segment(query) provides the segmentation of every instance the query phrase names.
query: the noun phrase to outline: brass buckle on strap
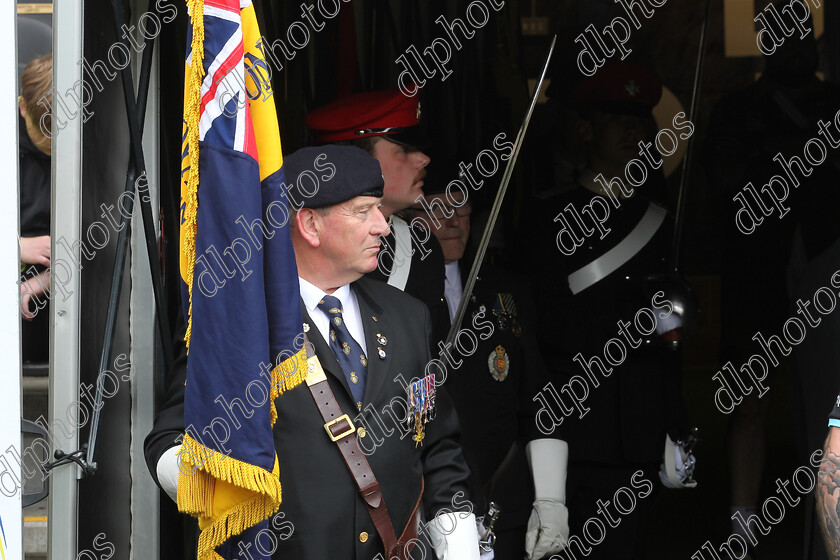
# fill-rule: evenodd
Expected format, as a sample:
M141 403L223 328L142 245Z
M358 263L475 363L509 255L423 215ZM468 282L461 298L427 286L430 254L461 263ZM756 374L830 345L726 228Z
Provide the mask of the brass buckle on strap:
M324 424L324 427L331 441L335 442L340 439L355 432L355 427L351 420L347 414L343 414L343 415L331 421ZM344 419L348 424L348 428L344 430L337 435L333 435L330 429L330 427Z

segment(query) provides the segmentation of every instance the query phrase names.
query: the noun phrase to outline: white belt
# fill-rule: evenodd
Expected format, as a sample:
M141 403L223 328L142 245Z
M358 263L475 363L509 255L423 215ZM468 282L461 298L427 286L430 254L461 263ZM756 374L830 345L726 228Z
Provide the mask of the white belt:
M639 222L629 234L619 243L600 257L569 275L568 279L569 287L574 295L591 286L621 267L637 254L652 238L664 220L667 213L664 209L650 202L647 209Z
M411 266L411 238L408 224L402 219L394 215L391 222L395 244L393 264L391 272L387 283L392 286L404 291L408 278Z

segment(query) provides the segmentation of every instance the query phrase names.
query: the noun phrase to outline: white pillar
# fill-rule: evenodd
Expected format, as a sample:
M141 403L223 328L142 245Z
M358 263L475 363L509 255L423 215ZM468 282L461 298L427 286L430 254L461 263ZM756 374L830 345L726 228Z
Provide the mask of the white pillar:
M54 288L51 300L50 372L49 419L65 419L68 408L79 396L80 271L76 263L82 263L78 243L81 233L82 153L82 120L76 110L71 116L64 113L61 104L67 104L64 94L82 79L82 69L78 62L83 58L83 0L63 0L54 3L53 32L53 79L52 198L51 225L53 268L58 260L57 241L63 237L70 246L76 243L75 255L71 258L63 248L60 252L71 270L66 282L62 282L62 294ZM77 550L78 479L82 471L74 464L56 467L50 475L48 542L48 560L62 560L75 557ZM70 430L70 438L60 429L51 429L53 445L68 453L79 450L79 430Z

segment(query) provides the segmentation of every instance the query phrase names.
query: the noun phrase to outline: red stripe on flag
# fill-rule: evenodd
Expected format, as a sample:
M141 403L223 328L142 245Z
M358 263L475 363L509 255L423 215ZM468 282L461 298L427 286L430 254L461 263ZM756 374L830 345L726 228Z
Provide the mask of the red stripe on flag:
M222 64L215 72L213 76L213 81L212 85L206 94L202 97L200 114L203 114L206 106L215 96L219 83L228 75L232 68L234 68L238 62L243 60L244 56L243 45L240 41L236 47Z
M234 13L238 16L240 12L240 0L204 0L205 6L210 6Z

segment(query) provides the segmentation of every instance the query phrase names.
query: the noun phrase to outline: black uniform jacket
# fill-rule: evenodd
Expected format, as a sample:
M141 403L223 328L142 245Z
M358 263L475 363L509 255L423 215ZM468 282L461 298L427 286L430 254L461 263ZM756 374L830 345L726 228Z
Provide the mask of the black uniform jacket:
M650 203L638 196L621 200L619 209L612 208L605 225L612 231L602 240L596 230L571 256L562 255L554 242L560 226L552 221L554 216L544 217L541 221L555 229L536 238L548 244L533 265L538 288L534 297L538 303L540 347L557 392L568 407L572 407L570 397L561 389L575 374L586 380L589 393L582 406L590 410L581 418L577 409L563 419L564 438L569 442L570 462L657 465L661 463L666 431L675 440L685 432L685 412L681 389L681 370L679 353L667 347L655 333L634 350L619 332L618 320L634 323L636 312L647 307L657 314L667 313L667 308L656 308L646 286L646 277L666 272L673 220L668 215L648 243L623 265L599 281L576 294L571 293L567 276L602 256L621 242L638 225ZM621 340L628 351L624 361L605 377L595 365L592 375L598 380L597 388L575 357L579 352L587 362L596 356L607 366L605 346L612 337ZM596 194L579 186L544 204L556 214L571 204L580 211ZM615 345L609 349L616 356Z
M525 446L530 440L549 437L559 438L561 429L549 434L540 433L534 418L540 406L533 399L548 381L548 375L538 349L534 306L526 284L516 276L499 268L484 264L476 281L462 327L476 325L477 347L472 354L464 355L463 351L472 349L466 338L458 345L464 348L453 357L463 360L463 365L453 371L446 383L461 422L464 451L471 471L470 492L482 509L486 505L481 502L492 500L501 507L502 513L496 526L501 530L527 524L534 497L533 482L525 455ZM490 481L515 443L512 457L490 486ZM468 262L461 260L461 276L465 283L469 271Z
M312 324L308 334L341 409L368 432L360 443L365 450L372 450L367 459L381 486L383 496L396 533L401 534L420 495L421 477L426 480L422 506L427 520L443 509L454 510L453 505L465 506L469 472L460 448L457 417L447 396L438 388L436 417L426 425L426 435L422 446L416 447L410 436L401 439L389 414L382 409L398 399L404 401L405 389L393 378L400 373L408 380L421 375L430 357L427 342L430 325L429 313L420 302L381 282L363 278L352 284L362 316L369 359L365 395L365 411L358 414L345 378L330 348L304 312L303 321ZM275 401L278 414L274 435L281 473L282 501L280 509L295 528L289 539L281 540L273 557L278 559L319 560L335 558L369 560L382 550L381 543L354 481L336 446L327 436L322 419L306 385L302 384L282 395ZM186 361L183 352L177 363L169 397L145 443L146 459L150 472L155 473L158 459L183 431L183 389ZM382 424L393 433L384 438ZM361 543L361 532L367 532L370 537ZM386 356L380 359L377 350L382 347ZM377 338L384 337L388 344L381 344ZM432 553L427 544L426 557ZM374 440L381 444L374 449Z
M432 335L430 340L432 347L436 347L438 341L445 340L449 328L448 309L444 294L445 273L443 252L436 237L426 230L415 228L416 235L411 238L412 253L410 270L404 291L424 303L430 311L432 324ZM381 266L366 276L387 283L392 268L395 245L395 237L393 232L384 238L380 256ZM429 239L423 242L424 235L428 235Z
M39 150L29 138L23 118L19 116L19 154L20 238L36 237L50 234L51 190L51 157ZM21 321L22 337L22 350L24 362L46 363L49 359L49 306L39 310L32 321ZM41 265L27 265L24 279L29 278L47 268Z
M20 237L36 237L50 234L51 188L51 157L39 150L30 139L27 132L25 122L21 116L19 120L19 162L20 184Z

